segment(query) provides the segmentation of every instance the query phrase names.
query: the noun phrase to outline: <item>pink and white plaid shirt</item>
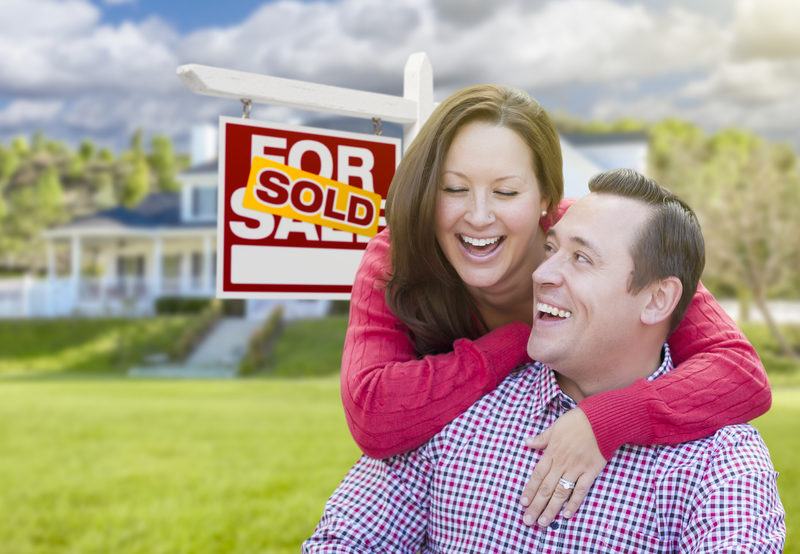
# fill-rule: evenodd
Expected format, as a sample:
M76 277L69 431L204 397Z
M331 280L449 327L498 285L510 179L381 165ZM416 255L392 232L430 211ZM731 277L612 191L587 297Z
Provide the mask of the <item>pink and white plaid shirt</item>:
M519 498L541 453L525 447L524 438L540 433L576 403L559 388L552 369L536 362L513 374L418 450L382 461L363 456L334 492L312 537L303 546L303 552L455 552L462 553L485 552L781 552L785 539L785 514L778 495L774 470L767 449L756 430L748 425L727 426L710 437L673 446L622 446L601 473L578 512L569 520L559 518L546 529L525 526ZM654 379L671 369L669 350L665 346L664 362L648 379Z

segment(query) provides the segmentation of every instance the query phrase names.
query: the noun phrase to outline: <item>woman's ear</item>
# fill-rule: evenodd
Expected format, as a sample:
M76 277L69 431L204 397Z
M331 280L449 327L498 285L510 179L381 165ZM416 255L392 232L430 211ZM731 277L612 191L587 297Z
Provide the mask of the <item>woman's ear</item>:
M660 280L647 287L648 293L647 302L641 313L640 321L646 325L656 325L666 320L669 320L680 300L683 288L680 280L677 277L671 276Z

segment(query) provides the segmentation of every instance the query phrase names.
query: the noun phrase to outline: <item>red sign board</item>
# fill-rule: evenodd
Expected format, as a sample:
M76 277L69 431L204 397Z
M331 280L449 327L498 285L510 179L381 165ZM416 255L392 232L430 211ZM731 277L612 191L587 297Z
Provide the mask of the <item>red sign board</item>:
M379 194L381 198L379 229L384 227L383 208L390 183L400 158L400 139L379 136L267 123L246 119L221 117L220 122L220 145L217 260L217 296L226 298L348 299L357 268L369 237L306 221L302 221L246 207L245 197L253 160L261 158L322 177L321 182L331 180Z

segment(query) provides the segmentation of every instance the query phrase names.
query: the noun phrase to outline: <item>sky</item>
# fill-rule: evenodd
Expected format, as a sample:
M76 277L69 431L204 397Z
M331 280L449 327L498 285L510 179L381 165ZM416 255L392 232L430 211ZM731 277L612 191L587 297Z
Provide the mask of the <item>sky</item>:
M749 129L776 141L789 141L800 152L800 4L797 0L641 0L366 0L268 1L246 0L176 2L149 0L0 0L0 142L37 131L76 144L85 137L116 150L125 147L135 129L169 135L185 150L192 125L216 122L219 115L241 115L239 102L196 95L183 85L174 72L180 64L197 63L345 87L402 95L403 66L411 53L425 51L432 62L436 101L465 85L490 81L523 88L552 112L590 120L612 120L628 116L651 122L678 116L711 131L733 126ZM252 117L269 121L314 124L325 117L275 106L255 105ZM370 122L355 120L348 127L369 131Z

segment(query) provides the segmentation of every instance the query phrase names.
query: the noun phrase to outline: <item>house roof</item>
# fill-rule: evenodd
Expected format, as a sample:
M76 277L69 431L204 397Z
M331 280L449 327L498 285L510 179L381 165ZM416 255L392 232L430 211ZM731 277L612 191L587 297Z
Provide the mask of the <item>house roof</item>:
M648 143L648 134L645 132L636 132L597 133L559 133L562 138L567 140L573 145L578 147L586 145L599 145L604 144L627 143L633 142L638 143Z
M181 175L190 175L199 174L216 173L218 169L218 160L217 158L198 164L192 166L181 172Z
M195 228L214 227L217 222L187 222L181 220L180 207L180 193L159 192L148 195L140 204L132 208L116 207L78 218L58 227L54 227L51 231L62 231L86 228L131 229L176 228Z

